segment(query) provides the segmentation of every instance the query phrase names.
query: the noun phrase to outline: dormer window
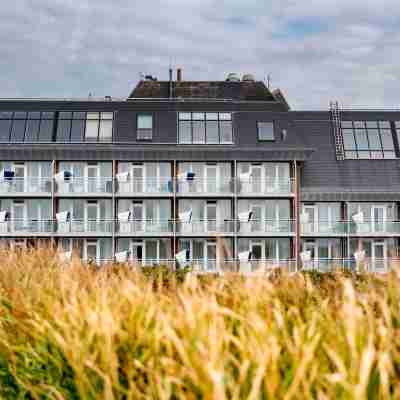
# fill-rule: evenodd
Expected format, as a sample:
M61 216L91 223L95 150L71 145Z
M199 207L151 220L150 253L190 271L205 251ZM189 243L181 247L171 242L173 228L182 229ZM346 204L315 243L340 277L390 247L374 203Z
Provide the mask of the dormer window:
M211 113L197 112L181 112L179 115L179 123L178 142L181 144L233 144L232 123L232 117L231 113L219 113L215 112Z
M261 121L257 122L258 136L258 140L261 141L273 141L275 140L274 127L274 123L272 122L259 122Z
M137 140L152 140L153 136L153 115L151 114L138 114L137 117Z

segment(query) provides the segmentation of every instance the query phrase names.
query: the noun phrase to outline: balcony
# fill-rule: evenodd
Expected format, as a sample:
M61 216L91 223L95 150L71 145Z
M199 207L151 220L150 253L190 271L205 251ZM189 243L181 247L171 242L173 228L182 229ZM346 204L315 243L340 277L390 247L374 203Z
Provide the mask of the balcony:
M328 236L330 237L347 235L348 231L348 223L345 221L316 221L314 222L300 223L301 234L302 236L317 237L321 237Z
M113 192L113 178L109 177L86 178L76 177L72 177L67 180L63 182L56 182L56 193L58 194L78 197L87 196L102 196L107 195L111 196Z
M355 223L352 221L338 221L334 222L316 221L314 222L301 223L301 235L309 237L324 237L347 236L352 236L357 237L361 236L372 237L387 237L400 235L400 221L366 221L362 223Z
M12 219L0 223L0 236L17 236L28 237L47 236L53 234L54 225L52 220L36 220L16 219Z
M301 270L306 271L331 272L340 270L342 271L346 270L362 272L377 273L386 273L400 266L400 258L377 258L367 257L361 262L357 263L354 258L327 258L313 259L301 263Z
M365 221L362 223L355 223L352 221L348 223L348 231L351 236L361 236L378 237L395 236L400 235L400 221Z
M177 195L186 196L191 196L195 197L200 195L205 197L210 196L229 196L233 195L234 191L234 180L231 178L209 179L195 178L191 180L182 179L178 179L176 187Z
M46 178L28 177L24 178L14 177L9 179L3 179L0 183L0 196L19 196L23 197L31 195L34 196L50 196L52 191L52 185L51 178Z
M70 220L66 222L54 222L54 233L58 236L63 236L94 237L109 236L113 233L114 221L112 220Z
M137 179L129 180L129 177L126 182L117 181L117 193L122 196L166 196L170 195L173 191L173 180L170 178L155 178Z
M174 231L174 224L173 220L155 220L150 219L146 220L134 220L125 222L117 221L116 224L116 233L120 236L171 236Z
M296 271L296 265L295 260L286 260L266 259L250 260L246 262L233 259L227 260L219 260L213 259L213 260L202 258L204 259L194 259L188 261L188 266L196 273L202 274L213 273L239 273L245 275L259 275L268 274L276 270L283 269L291 273Z
M238 234L244 236L277 236L275 237L284 236L290 236L294 234L294 222L291 220L252 220L248 222L238 222Z
M193 220L190 222L185 222L177 221L176 226L176 230L177 234L181 235L192 236L205 236L228 235L232 235L234 232L234 228L235 220Z
M238 195L244 197L270 196L273 197L288 197L294 195L294 180L290 178L282 179L258 179L250 177L248 181L244 180L238 179Z

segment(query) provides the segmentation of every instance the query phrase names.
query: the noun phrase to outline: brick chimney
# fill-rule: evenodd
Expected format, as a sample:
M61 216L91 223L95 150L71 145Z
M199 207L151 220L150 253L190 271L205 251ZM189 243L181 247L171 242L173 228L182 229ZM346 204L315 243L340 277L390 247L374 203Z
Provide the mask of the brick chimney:
M183 69L179 68L177 70L177 82L181 82L182 80L182 70Z

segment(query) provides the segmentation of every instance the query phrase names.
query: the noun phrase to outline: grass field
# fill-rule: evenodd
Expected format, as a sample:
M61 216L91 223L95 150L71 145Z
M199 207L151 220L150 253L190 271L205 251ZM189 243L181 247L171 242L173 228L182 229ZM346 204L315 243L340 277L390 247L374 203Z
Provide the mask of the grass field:
M72 399L353 399L400 399L400 274L394 273L384 276L305 275L277 276L272 278L208 277L197 278L188 274L149 273L145 275L123 266L109 266L99 271L78 264L63 265L46 249L23 254L0 254L0 398L19 399L27 398Z

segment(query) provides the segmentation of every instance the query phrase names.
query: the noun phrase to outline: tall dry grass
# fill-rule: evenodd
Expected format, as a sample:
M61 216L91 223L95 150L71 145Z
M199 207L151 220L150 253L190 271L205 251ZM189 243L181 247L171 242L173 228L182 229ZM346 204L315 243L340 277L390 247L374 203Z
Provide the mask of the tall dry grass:
M396 273L380 277L348 277L341 275L310 275L280 276L272 278L208 277L197 278L187 274L183 283L172 276L146 277L141 273L123 266L109 266L99 271L81 265L76 261L69 265L61 265L49 250L40 250L19 254L0 253L0 398L101 399L346 399L400 398L400 276Z

